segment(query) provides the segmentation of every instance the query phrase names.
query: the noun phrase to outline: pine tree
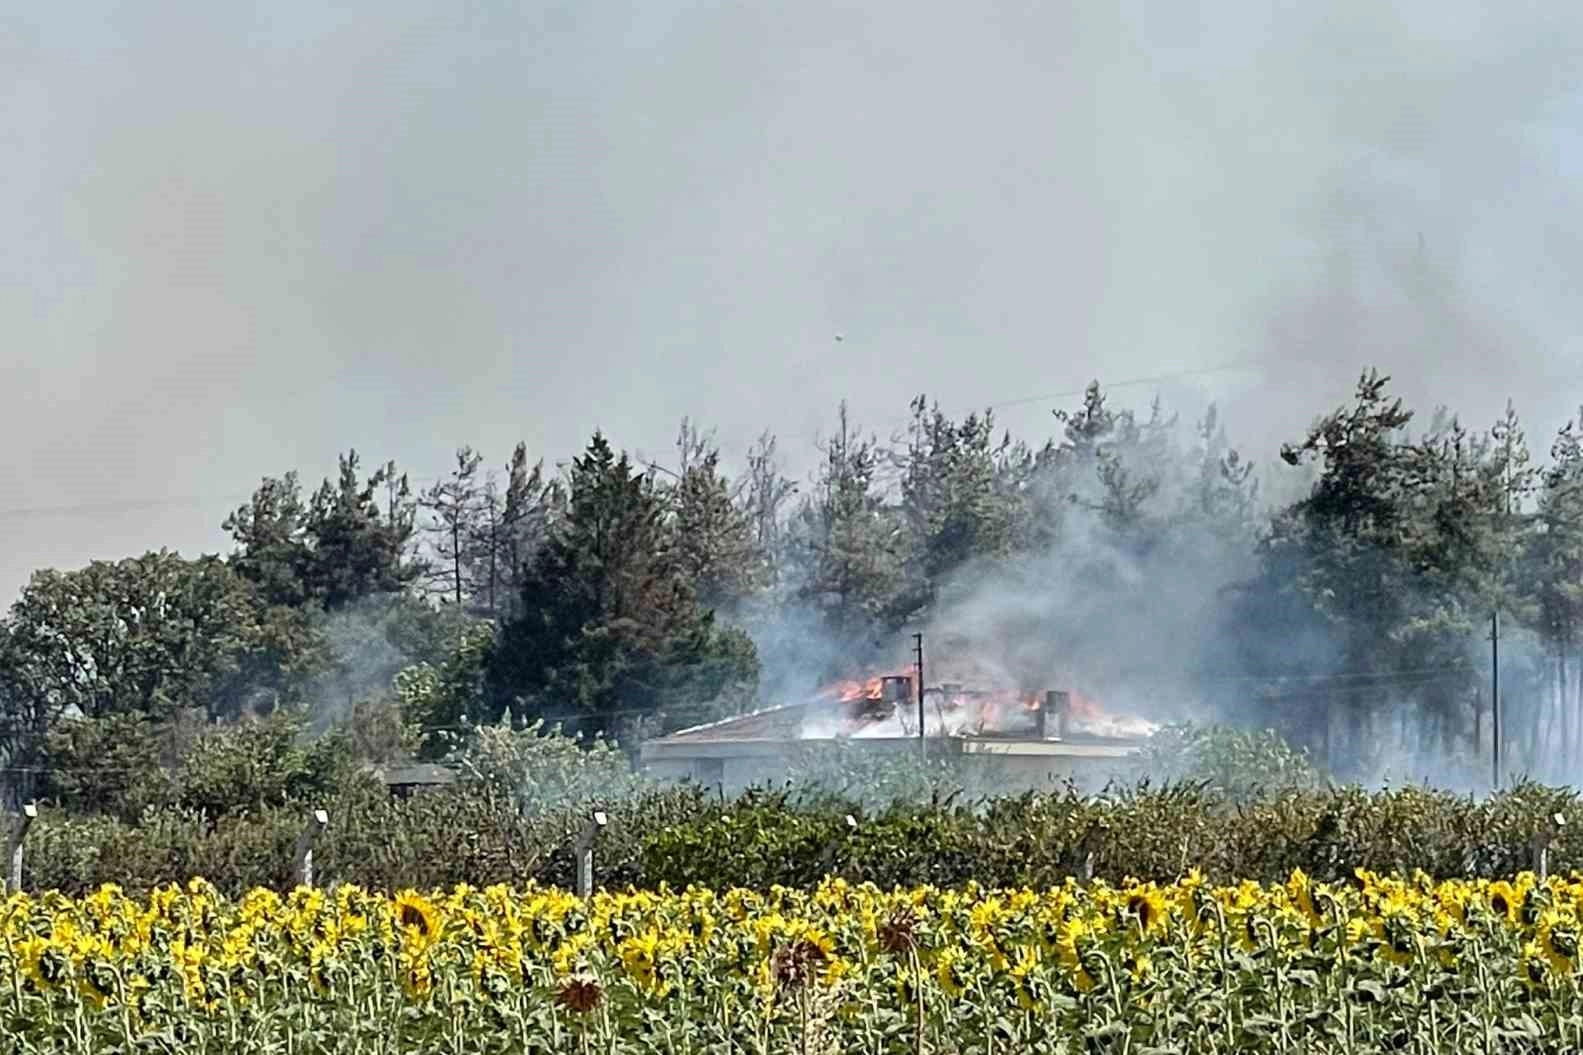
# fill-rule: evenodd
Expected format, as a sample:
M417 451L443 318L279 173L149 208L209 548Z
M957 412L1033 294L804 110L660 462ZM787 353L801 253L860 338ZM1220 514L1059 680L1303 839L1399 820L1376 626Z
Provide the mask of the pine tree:
M1008 435L996 442L993 413L971 414L957 424L920 396L913 403L907 446L898 456L901 467L901 511L908 528L908 595L897 614L904 619L932 605L945 581L973 560L992 561L1003 559L1010 553L1019 520L1021 497L1003 487L1007 459L1019 457Z
M812 494L804 501L797 516L795 557L799 573L798 593L819 612L835 640L859 640L871 630L883 630L882 617L893 611L901 577L903 525L893 509L888 507L877 484L882 459L875 439L862 437L851 422L844 402L839 409L837 434L820 446L825 457Z
M473 592L468 557L484 511L481 505L483 496L478 474L483 458L471 448L463 446L455 454L456 464L448 476L437 482L421 495L418 504L431 518L425 529L436 557L429 578L429 587L443 599L460 607Z
M341 457L337 482L325 480L307 503L303 502L296 472L264 480L249 503L235 511L223 523L237 545L229 561L234 570L257 585L267 602L295 608L312 605L334 610L373 594L400 592L417 579L423 568L411 553L417 512L407 479L390 462L365 479L359 479L359 458L355 450Z
M767 431L760 435L748 452L745 485L738 496L738 503L750 529L757 569L753 577L766 591L774 591L780 586L786 573L788 538L788 504L797 492L797 484L782 473L775 437Z
M734 489L719 469L719 452L711 437L702 436L684 419L678 436L679 476L664 494L669 506L676 556L681 573L689 579L699 602L708 609L735 609L762 586L752 524L737 499Z
M1551 449L1551 463L1543 473L1536 518L1537 530L1530 538L1528 566L1535 576L1538 631L1553 656L1553 696L1565 719L1559 744L1562 766L1571 767L1583 754L1583 659L1578 650L1583 637L1583 408L1576 419L1565 424L1559 431Z
M558 484L545 478L542 460L529 465L526 444L518 443L505 470L505 483L503 489L492 472L486 479L480 503L480 514L473 528L466 556L480 609L491 618L509 618L517 613L525 565L533 559L544 539L559 502Z
M524 577L521 614L504 626L490 664L490 683L497 707L509 708L518 721L534 717L567 718L571 727L613 733L626 717L715 704L723 695L750 691L757 672L750 645L716 627L711 613L700 607L677 562L661 499L649 477L635 470L626 454L617 456L601 433L569 469L565 515L559 516Z

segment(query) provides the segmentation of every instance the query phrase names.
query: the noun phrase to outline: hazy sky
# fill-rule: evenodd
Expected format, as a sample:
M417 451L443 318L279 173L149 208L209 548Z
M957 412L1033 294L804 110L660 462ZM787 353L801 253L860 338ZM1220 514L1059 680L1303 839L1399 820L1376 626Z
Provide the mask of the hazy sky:
M886 432L920 391L954 411L1114 381L1252 360L1256 369L1171 382L1172 400L1226 399L1233 434L1259 462L1347 392L1364 364L1390 369L1425 412L1438 400L1483 425L1514 397L1539 449L1583 395L1580 315L1583 6L1555 3L1071 3L600 3L141 3L32 5L0 15L0 596L10 597L31 569L170 546L191 553L223 546L218 523L265 472L325 473L348 445L432 477L464 442L502 463L518 438L552 460L572 454L598 425L625 446L663 455L683 414L715 427L733 452L766 426L800 459L843 396L861 420ZM1004 422L1030 435L1048 432L1050 401L1006 407Z

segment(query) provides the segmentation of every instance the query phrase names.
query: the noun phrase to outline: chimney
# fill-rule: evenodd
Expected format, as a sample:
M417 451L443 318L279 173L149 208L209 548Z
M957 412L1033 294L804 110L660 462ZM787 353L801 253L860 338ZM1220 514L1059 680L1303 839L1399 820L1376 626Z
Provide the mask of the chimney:
M1044 705L1038 710L1038 734L1041 739L1045 737L1049 716L1053 716L1055 725L1055 738L1065 739L1068 732L1068 721L1070 713L1070 695L1067 691L1049 690L1045 694Z

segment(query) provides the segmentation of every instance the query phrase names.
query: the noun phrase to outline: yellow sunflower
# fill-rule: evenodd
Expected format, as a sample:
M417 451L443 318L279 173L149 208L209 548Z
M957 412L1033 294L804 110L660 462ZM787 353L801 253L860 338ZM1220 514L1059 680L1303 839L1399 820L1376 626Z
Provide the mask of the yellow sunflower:
M443 930L444 923L437 906L414 891L408 890L399 893L391 903L391 911L401 931L421 949L430 947L437 941Z

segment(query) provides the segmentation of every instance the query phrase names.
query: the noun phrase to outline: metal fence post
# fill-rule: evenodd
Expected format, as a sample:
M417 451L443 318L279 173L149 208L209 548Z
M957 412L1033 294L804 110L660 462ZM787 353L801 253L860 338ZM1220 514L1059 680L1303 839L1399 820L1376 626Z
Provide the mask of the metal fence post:
M300 835L295 846L294 863L298 885L312 887L314 882L313 863L313 851L315 843L327 825L328 819L327 810L316 809L312 812L309 822Z
M8 835L7 858L9 865L7 887L7 893L20 893L22 889L24 839L29 829L38 815L38 808L36 804L30 803L23 806L21 814L17 816L10 827Z
M586 899L592 896L593 888L593 845L599 833L607 824L607 814L603 811L594 811L589 821L584 827L576 843L575 891L578 897Z
M1539 881L1544 882L1548 875L1548 850L1551 843L1558 838L1566 823L1564 814L1558 812L1547 819L1546 823L1534 834L1531 845L1532 855L1532 870Z

